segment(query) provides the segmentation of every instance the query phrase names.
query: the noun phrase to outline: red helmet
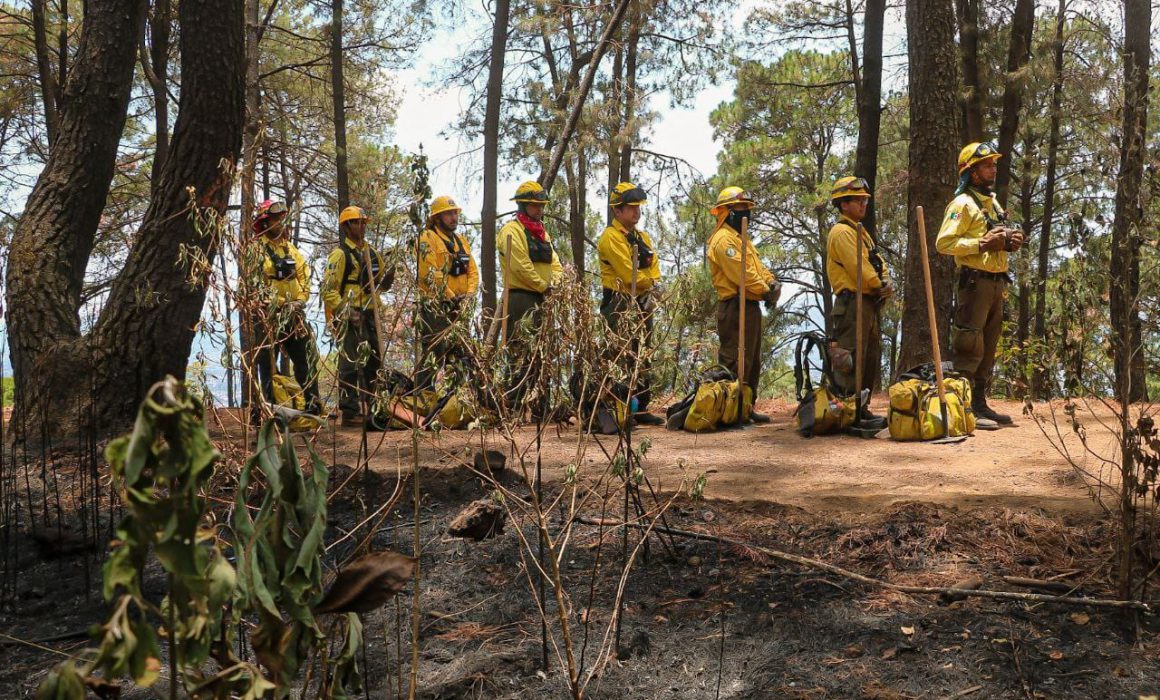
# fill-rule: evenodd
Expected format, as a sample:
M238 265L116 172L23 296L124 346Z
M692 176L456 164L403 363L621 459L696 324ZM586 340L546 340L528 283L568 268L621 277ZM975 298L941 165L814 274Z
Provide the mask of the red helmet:
M266 228L265 224L266 220L287 213L287 207L281 202L267 199L257 206L255 218L252 225L253 232L260 234L264 232Z

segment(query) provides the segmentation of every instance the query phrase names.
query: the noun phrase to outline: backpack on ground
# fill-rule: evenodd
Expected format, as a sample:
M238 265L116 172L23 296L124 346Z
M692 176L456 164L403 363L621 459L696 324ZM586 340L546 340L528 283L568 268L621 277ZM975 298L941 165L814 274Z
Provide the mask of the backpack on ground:
M890 404L888 414L888 426L892 439L903 441L933 440L945 437L957 437L974 433L976 421L972 408L972 391L970 381L956 372L944 370L944 392L946 396L947 430L943 425L943 413L936 382L933 363L928 363L899 374L898 381L889 387Z
M626 428L634 411L630 411L629 400L635 408L636 400L630 399L627 385L620 382L606 382L598 387L577 369L572 375L569 381L569 388L581 427L586 432L610 435L617 434Z
M274 406L273 411L276 417L285 424L289 432L305 432L313 430L321 426L324 422L321 417L305 413L307 407L304 393L301 387L293 377L280 374L273 374L272 383Z
M701 372L699 380L691 392L680 401L666 409L666 427L671 430L685 430L696 433L710 431L749 421L753 407L753 387L745 386L744 400L739 402L739 383L728 369L720 365L713 365ZM739 403L741 411L740 420L738 414Z
M795 411L800 433L803 437L843 432L855 421L856 409L855 397L843 397L836 391L837 383L834 378L827 348L827 340L823 335L815 333L802 333L796 342L794 374L798 406ZM816 349L821 359L820 367L814 367L810 360L810 353ZM815 386L811 377L811 371L817 369L820 373L819 383Z

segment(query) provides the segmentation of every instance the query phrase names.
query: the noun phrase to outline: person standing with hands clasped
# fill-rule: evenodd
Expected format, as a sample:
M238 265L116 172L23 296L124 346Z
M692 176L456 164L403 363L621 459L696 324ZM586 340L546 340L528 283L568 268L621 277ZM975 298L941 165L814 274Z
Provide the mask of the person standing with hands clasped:
M954 257L957 270L956 303L951 334L951 355L954 369L972 380L972 408L977 417L1001 424L1012 424L1011 416L994 412L986 403L999 339L1001 334L1004 304L1010 284L1008 254L1020 249L1024 241L1023 231L1008 224L1008 216L998 203L992 190L997 176L996 161L1003 156L988 143L970 143L962 149L958 158L960 181L953 200L947 206L936 242L937 252Z

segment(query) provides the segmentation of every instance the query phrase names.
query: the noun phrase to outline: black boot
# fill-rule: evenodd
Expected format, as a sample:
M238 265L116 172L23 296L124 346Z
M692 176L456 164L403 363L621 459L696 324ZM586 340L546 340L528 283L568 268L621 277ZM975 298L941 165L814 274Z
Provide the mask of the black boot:
M976 379L972 388L972 408L976 416L985 419L991 420L1001 425L1008 425L1013 423L1012 419L1009 415L998 413L988 406L986 400L987 382Z
M865 428L875 428L880 430L887 427L887 419L876 415L871 412L867 404L862 404L860 407L857 420L859 426Z

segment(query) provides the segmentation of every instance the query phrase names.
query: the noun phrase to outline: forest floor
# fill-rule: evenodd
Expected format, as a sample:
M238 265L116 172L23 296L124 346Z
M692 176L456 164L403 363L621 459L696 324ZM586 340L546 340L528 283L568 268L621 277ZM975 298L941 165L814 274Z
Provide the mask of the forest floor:
M1134 698L1160 692L1160 627L1155 616L1132 617L1106 610L973 598L946 604L933 596L909 595L768 558L756 548L653 535L647 560L638 558L626 582L621 651L590 684L586 698ZM946 586L973 576L985 580L984 588L1015 590L998 579L1004 575L1069 582L1082 595L1109 597L1114 524L1030 417L955 445L911 444L837 436L804 440L795 434L787 405L762 405L776 417L771 425L698 436L649 427L635 430L633 444L650 443L641 465L660 502L705 473L704 501L677 495L665 514L667 525L815 558L893 583ZM531 594L526 551L511 526L496 538L477 543L448 537L447 525L465 505L493 491L468 465L481 443L480 433L448 432L421 439L422 614L418 698L569 698L557 651L550 651L548 673L542 671L541 623ZM73 555L49 559L28 546L21 553L15 600L0 610L0 633L41 647L0 639L0 697L30 697L42 673L61 653L74 653L87 642L73 633L104 617L98 594L84 598L84 571L92 557ZM356 429L338 428L315 435L315 448L332 468L329 542L339 539L393 494L412 461L410 432L368 435L371 470L356 472L362 435ZM622 530L605 526L577 524L561 562L577 664L590 671L614 612ZM406 697L410 596L366 616L368 697ZM596 480L609 461L593 442L581 450L575 431L548 429L541 437L541 459L548 495L558 493L567 464L582 464L578 478ZM375 534L373 547L412 551L411 507L406 497ZM1094 454L1114 444L1100 410L1082 419ZM245 449L233 417L220 413L213 429L224 451ZM497 478L513 494L528 493L517 458ZM1059 434L1069 450L1081 447L1062 413ZM514 452L534 442L533 428L516 431ZM125 698L167 697L166 692L128 689ZM589 517L612 519L597 500L584 511ZM330 552L338 562L353 551L350 539ZM1099 475L1097 457L1089 454L1079 465ZM535 530L524 524L524 541L536 542ZM615 450L616 437L601 437L605 450ZM488 446L510 452L513 446L489 439ZM1018 415L1022 406L1004 403L999 408Z

